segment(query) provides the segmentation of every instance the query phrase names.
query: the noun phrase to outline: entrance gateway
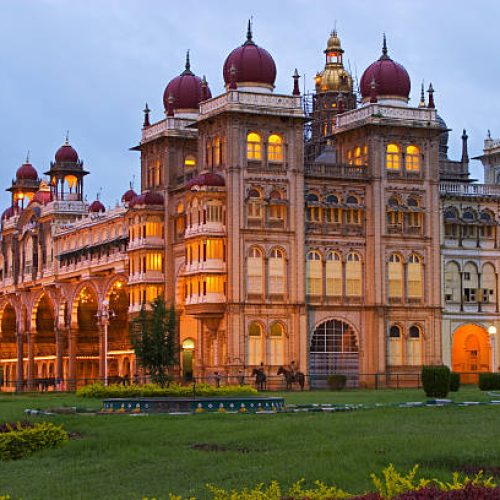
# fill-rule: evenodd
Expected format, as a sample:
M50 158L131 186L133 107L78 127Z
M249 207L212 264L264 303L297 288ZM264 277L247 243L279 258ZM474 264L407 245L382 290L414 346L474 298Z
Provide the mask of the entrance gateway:
M348 324L339 320L328 320L316 327L311 336L310 345L310 384L311 388L327 388L328 375L341 374L347 377L346 387L352 388L359 386L359 349L358 340L353 328Z

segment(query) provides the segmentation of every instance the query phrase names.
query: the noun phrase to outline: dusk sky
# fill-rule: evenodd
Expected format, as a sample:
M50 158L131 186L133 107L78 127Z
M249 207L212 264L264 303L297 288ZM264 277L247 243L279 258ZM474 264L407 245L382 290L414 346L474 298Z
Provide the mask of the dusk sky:
M190 49L192 69L199 76L205 74L214 96L223 92L222 67L227 54L245 40L247 18L254 16L254 41L269 51L275 59L278 72L275 92L291 93L294 67L304 76L307 89L312 90L314 73L324 66L324 50L329 33L336 26L352 70L360 78L364 69L380 56L382 33L387 33L389 56L405 66L412 80L411 104L417 106L421 82L433 83L438 111L450 129L450 157L459 157L461 130L467 128L470 156L480 155L488 128L494 137L500 137L500 99L496 94L500 77L498 22L500 18L500 1L418 0L343 0L236 1L84 0L0 0L0 109L1 210L10 203L9 193L4 192L29 149L32 162L40 174L45 171L69 128L71 141L91 174L86 179L85 191L90 202L102 187L102 200L107 205L114 205L135 175L135 189L139 189L139 153L127 150L139 142L144 104L148 101L154 122L163 118L162 95L167 82L183 70L186 49ZM479 162L473 162L472 176L482 179L482 171Z

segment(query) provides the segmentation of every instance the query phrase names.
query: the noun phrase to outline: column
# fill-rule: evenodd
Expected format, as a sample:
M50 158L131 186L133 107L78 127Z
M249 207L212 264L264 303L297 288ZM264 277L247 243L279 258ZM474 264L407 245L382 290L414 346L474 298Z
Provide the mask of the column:
M68 353L69 357L68 370L68 378L66 382L66 390L76 390L77 376L76 356L77 348L77 339L78 329L69 328L68 331Z
M24 386L24 381L23 358L24 356L23 351L24 345L22 332L17 332L16 338L17 344L17 367L16 365L17 370L16 391L19 392L23 390Z
M105 368L106 362L105 358L106 354L104 323L100 318L98 324L99 348L99 371L98 376L100 381L104 383L106 377Z
M28 372L27 377L28 381L27 382L28 390L32 390L36 389L34 384L35 374L35 363L34 359L35 355L35 349L34 334L31 332L26 332L28 344Z
M63 332L58 327L55 331L56 341L56 364L55 368L56 386L56 390L61 390L61 383L63 380L63 361L64 345Z

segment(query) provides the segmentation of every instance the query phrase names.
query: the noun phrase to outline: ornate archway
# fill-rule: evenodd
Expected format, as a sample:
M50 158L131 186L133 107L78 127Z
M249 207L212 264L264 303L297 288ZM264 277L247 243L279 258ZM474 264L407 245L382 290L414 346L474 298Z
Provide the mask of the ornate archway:
M16 370L17 362L6 361L17 358L17 348L16 325L17 319L15 310L10 303L6 303L0 311L0 376L6 389L13 390L16 385L15 381L17 377Z
M359 385L359 346L357 336L352 326L340 320L331 319L323 322L318 325L311 334L310 343L310 367L311 387L317 388L326 387L328 376L334 374L342 374L347 376L347 387L355 387Z
M479 373L491 371L491 348L488 334L485 328L474 324L468 324L460 327L456 330L453 336L452 353L452 371L461 373L461 379L462 383L477 383Z

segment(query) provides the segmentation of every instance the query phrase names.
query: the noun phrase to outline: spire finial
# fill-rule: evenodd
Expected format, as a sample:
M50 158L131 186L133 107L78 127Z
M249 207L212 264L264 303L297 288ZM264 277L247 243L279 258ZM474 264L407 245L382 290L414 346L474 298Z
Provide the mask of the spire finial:
M382 54L383 56L387 56L388 52L387 47L386 35L387 34L383 33L383 39Z
M28 148L27 152L26 159L25 163L28 164L30 161L30 151Z
M146 102L144 110L143 109L144 114L144 118L143 127L149 127L150 125L150 120L149 113L150 115L150 110L148 106L147 102Z
M186 53L186 57L185 68L186 71L190 71L190 53L189 48Z
M65 140L65 145L69 145L69 130L66 131Z
M462 140L462 155L461 162L463 163L467 163L469 162L468 149L468 136L465 129L463 129Z
M491 140L491 132L489 128L487 131L487 139L490 140Z
M252 42L252 36L253 38L252 29L252 20L251 17L248 21L247 34L247 42Z
M292 95L296 96L300 96L300 92L299 83L300 76L296 67L294 73L292 77L294 81L294 83Z
M426 107L433 109L435 108L434 95L433 97L434 91L433 87L431 82L427 91L429 95L429 99L428 106Z
M424 81L422 81L421 86L420 100L419 104L419 108L424 108L426 104L425 103L424 83Z

